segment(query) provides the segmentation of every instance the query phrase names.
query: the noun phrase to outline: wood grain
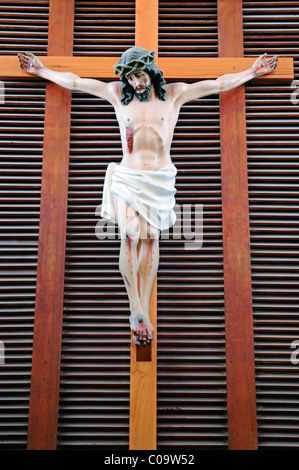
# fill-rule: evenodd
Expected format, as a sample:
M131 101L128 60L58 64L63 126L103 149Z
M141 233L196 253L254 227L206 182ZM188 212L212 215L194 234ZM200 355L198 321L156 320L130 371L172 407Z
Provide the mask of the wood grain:
M153 285L150 301L150 316L154 329L154 338L150 345L137 347L137 348L131 340L131 369L130 392L130 429L129 446L130 450L155 450L156 448L157 380L157 275ZM154 49L158 56L158 0L136 0L135 44L149 50Z
M72 93L47 83L44 152L41 205L41 211L33 353L28 435L28 449L54 449L56 445L60 371L60 356L63 300L68 161L70 101ZM225 297L228 395L229 445L231 449L255 449L257 445L256 427L253 341L251 295L247 175L246 132L244 90L243 86L220 95L221 150L222 170ZM249 68L257 57L243 57L242 11L242 0L218 0L219 46L220 58L159 58L159 65L166 79L187 80L215 79L226 73L235 73ZM151 318L155 327L155 337L148 357L148 352L131 347L131 376L130 449L155 449L156 445L157 325L157 278L151 296ZM72 45L74 1L70 0L50 1L49 45L48 56L39 56L45 66L61 72L73 72L82 77L119 80L112 67L120 57L72 57ZM136 0L136 26L135 43L158 53L158 1ZM250 82L290 84L294 78L293 58L280 56L276 71ZM21 70L17 56L0 56L0 78L15 78L40 79Z
M257 429L254 355L252 305L251 272L249 218L246 127L245 90L244 85L232 90L220 94L220 127L221 149L222 203L225 313L226 355L227 387L228 433L229 446L230 450L252 450L257 449ZM242 0L233 0L229 2L218 0L219 45L219 56L235 54L240 57L243 53Z
M135 5L135 45L143 47L148 50L154 50L158 58L158 0L136 0Z
M67 206L68 188L71 92L49 82L46 89L46 100L41 199L37 276L33 348L27 448L31 450L54 450L56 446L60 377L60 370L64 281ZM72 54L72 36L74 16L74 0L63 0L59 2L51 1L50 6L49 31L49 51L56 54Z
M180 80L189 79L193 80L210 79L215 79L224 74L235 73L243 71L251 67L257 57L235 58L230 57L216 58L174 58L160 57L158 61L159 66L163 72L163 76L167 79L173 79ZM55 56L49 57L38 56L39 58L46 67L57 71L74 73L81 77L88 78L119 80L119 78L114 72L113 65L119 61L119 57L75 57L67 56L59 57ZM293 58L283 57L279 57L277 68L271 73L250 81L250 83L274 83L289 84L294 80ZM18 58L13 56L0 56L0 78L4 79L13 78L23 78L40 80L38 77L28 74L20 68Z
M151 360L137 360L138 349L134 346L133 339L131 342L131 369L130 392L130 435L129 442L130 450L156 450L156 419L157 407L156 403L157 399L157 276L153 286L150 302L150 308L151 320L154 327L154 338L151 344Z

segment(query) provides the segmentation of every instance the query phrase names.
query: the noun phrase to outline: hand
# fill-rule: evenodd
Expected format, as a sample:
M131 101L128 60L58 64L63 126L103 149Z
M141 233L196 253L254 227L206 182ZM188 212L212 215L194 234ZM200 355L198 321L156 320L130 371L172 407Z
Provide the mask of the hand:
M254 63L251 68L255 74L256 77L258 77L269 73L273 71L277 66L278 59L278 55L273 56L271 59L266 59L267 53L261 55Z
M40 71L44 66L41 62L34 54L28 52L24 54L22 53L18 53L19 63L20 61L20 67L28 73L38 76Z

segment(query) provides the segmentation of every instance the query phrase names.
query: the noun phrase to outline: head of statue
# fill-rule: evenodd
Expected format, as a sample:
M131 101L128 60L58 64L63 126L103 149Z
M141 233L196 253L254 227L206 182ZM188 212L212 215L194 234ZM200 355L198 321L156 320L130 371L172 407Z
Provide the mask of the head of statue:
M166 91L163 85L167 82L163 78L162 72L154 62L156 59L155 54L153 50L149 51L141 47L135 46L125 51L122 55L119 62L114 65L115 73L120 76L120 80L123 82L121 103L127 105L131 102L135 94L139 101L144 101L148 100L152 85L158 98L164 101L166 100Z

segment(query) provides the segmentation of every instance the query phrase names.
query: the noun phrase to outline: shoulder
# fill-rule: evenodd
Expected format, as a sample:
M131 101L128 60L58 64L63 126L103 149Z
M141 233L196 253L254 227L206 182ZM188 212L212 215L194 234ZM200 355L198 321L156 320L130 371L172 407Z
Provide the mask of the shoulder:
M164 86L169 97L175 100L181 96L186 90L188 86L186 83L182 82L176 82L168 84L167 84Z
M108 85L109 89L112 94L116 95L116 97L120 97L121 94L122 82L118 81L111 81L113 82L109 82Z

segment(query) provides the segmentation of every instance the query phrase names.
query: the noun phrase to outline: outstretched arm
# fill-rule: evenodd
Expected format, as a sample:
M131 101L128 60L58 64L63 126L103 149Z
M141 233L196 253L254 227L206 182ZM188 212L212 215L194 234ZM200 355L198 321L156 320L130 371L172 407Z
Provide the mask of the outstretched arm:
M244 71L239 73L223 75L215 80L206 80L190 84L183 83L177 84L177 98L180 100L181 104L209 95L227 91L237 87L252 79L272 72L277 67L278 56L276 55L270 59L266 59L267 53L265 53L256 60L250 69Z
M19 52L18 56L20 64L20 67L28 73L32 74L53 82L62 87L74 91L81 91L106 99L114 105L117 97L115 84L102 82L102 81L91 79L83 79L73 73L57 72L47 68L41 62L34 54L30 53L23 54Z

